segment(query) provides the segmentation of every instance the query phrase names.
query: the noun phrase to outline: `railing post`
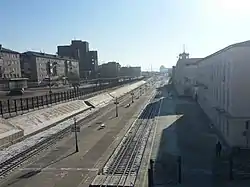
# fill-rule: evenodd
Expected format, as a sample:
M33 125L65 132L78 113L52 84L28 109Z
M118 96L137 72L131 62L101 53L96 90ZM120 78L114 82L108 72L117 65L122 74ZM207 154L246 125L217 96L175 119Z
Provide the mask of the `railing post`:
M50 93L50 103L52 106L52 93Z
M32 107L34 110L34 99L35 98L31 97L32 101Z
M48 95L46 93L45 97L46 101L46 102L47 107L49 105L48 100Z
M2 106L3 108L2 102L1 100L0 103L0 111L2 118L3 116L3 109Z
M151 170L153 169L149 168L148 171L148 187L152 187L152 181Z
M39 108L39 96L36 96L37 104L38 110Z
M10 100L8 98L7 103L7 104L9 116L11 116L10 105Z
M27 97L26 99L26 105L28 112L29 110L29 105L28 101L29 101Z
M181 168L181 156L178 156L178 161L177 159L178 165L178 182L180 185L182 181Z
M14 102L15 112L17 116L17 106L16 99L14 99Z
M44 95L42 95L41 98L41 102L43 109L44 107Z
M21 96L20 100L21 110L23 114L23 100Z
M60 92L61 97L60 95L60 101L63 101L63 92Z
M229 178L230 180L234 180L233 175L233 160L232 153L229 158Z

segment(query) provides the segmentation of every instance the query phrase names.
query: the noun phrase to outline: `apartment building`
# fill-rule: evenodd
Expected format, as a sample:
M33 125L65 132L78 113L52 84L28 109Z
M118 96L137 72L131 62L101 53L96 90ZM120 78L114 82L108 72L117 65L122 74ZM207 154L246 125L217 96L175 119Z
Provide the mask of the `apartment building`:
M134 77L140 77L141 75L141 67L121 67L120 70L119 76L123 76Z
M37 84L41 84L42 83L48 79L55 80L66 80L69 72L72 72L78 75L79 75L79 67L78 62L77 60L50 54L49 54L30 51L23 53L21 56L21 63L22 73L24 77L29 78L29 80Z
M20 78L21 76L20 59L20 55L18 52L8 49L2 47L2 45L0 45L0 78L8 79L13 78Z
M201 107L211 120L214 125L222 134L230 146L249 147L250 142L249 120L250 122L250 101L249 97L250 93L250 82L249 80L250 76L249 72L250 66L249 59L250 61L250 41L245 41L247 42L238 43L231 45L204 58L197 63L197 75L196 79L198 88L198 101Z
M98 69L98 52L96 51L90 51L89 48L89 43L86 41L76 40L72 40L70 45L58 46L57 47L57 51L58 55L65 57L68 57L76 59L79 61L79 73L81 78L89 79L90 78L96 78Z
M121 65L119 63L115 62L109 62L107 63L101 64L99 67L99 73L101 78L115 78L119 76L120 72Z

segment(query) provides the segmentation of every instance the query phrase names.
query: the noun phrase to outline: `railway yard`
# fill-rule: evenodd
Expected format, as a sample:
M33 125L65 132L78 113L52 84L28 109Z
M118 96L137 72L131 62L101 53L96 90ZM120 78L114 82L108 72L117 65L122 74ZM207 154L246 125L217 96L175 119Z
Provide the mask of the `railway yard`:
M50 137L40 142L40 144L31 148L17 157L0 164L0 186L23 187L35 186L38 187L58 187L75 186L79 187L96 186L143 186L148 178L144 176L147 172L150 154L155 128L155 119L159 112L161 104L161 98L154 98L157 92L155 88L164 82L158 81L143 90L135 89L132 94L128 93L118 98L119 103L117 107L113 102L97 110L93 109L84 119L78 121L81 130L78 134L78 143L79 151L75 152L75 136L70 127L64 129ZM116 111L119 113L116 118Z

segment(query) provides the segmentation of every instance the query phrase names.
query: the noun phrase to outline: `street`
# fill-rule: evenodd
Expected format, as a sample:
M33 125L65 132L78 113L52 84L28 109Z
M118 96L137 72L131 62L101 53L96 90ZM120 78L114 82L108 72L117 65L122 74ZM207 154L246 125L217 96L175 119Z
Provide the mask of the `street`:
M94 115L80 123L83 125L81 131L78 135L79 141L79 152L75 154L75 140L73 134L69 137L65 137L56 144L47 150L33 158L28 162L11 174L0 183L0 186L24 187L45 187L82 186L88 186L97 174L99 170L104 164L127 130L137 117L142 108L151 95L149 91L147 95L143 95L127 108L126 105L131 102L131 95L126 96L123 100L120 101L118 110L119 116L115 118L115 104L110 104L102 109ZM100 123L104 123L106 127L104 128L100 128ZM140 94L137 91L135 95Z

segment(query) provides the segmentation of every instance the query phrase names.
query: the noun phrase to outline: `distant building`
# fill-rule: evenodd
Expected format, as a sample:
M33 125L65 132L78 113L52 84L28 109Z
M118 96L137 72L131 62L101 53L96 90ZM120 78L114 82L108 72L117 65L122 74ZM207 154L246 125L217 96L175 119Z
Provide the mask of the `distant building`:
M121 65L119 63L115 62L109 62L104 64L103 64L99 66L99 73L101 78L114 78L119 76L120 72Z
M141 67L121 67L120 72L120 76L124 76L135 77L140 77L141 75Z
M161 65L160 68L160 73L168 73L169 69L169 68L164 67L166 66Z
M195 77L196 77L197 61L201 60L201 58L189 58L189 54L184 52L180 54L175 69L174 77L173 81L175 85L177 92L179 95L192 96L194 92L196 82Z
M26 52L21 55L21 63L22 73L24 77L29 78L29 80L38 84L40 84L49 79L54 80L66 80L69 72L72 72L78 75L79 73L79 67L78 62L77 60L68 58L62 57L55 55L30 51Z
M90 65L89 69L91 70L91 78L96 78L98 69L98 52L96 51L89 51L89 67Z
M57 48L57 52L59 56L61 56L73 58L78 60L79 62L79 74L81 78L88 78L95 77L98 67L98 56L97 51L89 51L89 43L85 41L77 40L72 40L71 43L71 45L59 46Z
M18 52L10 50L10 49L3 48L1 44L0 47L0 78L20 78L21 76L20 59L20 55Z

